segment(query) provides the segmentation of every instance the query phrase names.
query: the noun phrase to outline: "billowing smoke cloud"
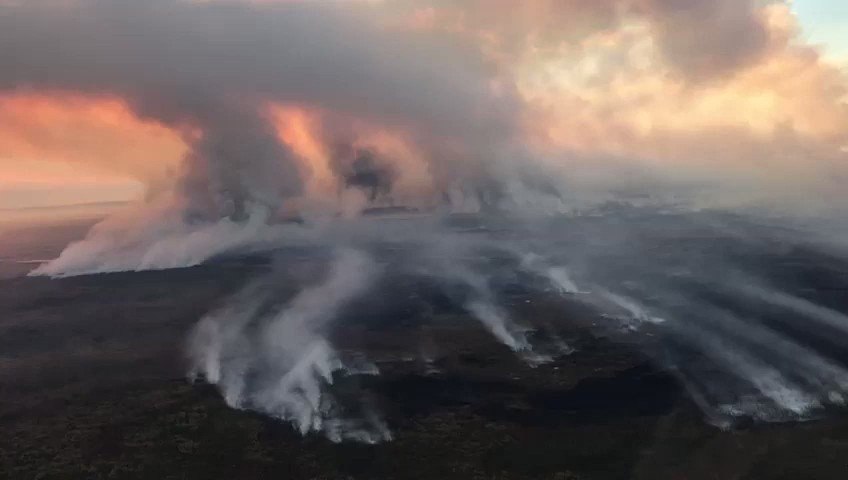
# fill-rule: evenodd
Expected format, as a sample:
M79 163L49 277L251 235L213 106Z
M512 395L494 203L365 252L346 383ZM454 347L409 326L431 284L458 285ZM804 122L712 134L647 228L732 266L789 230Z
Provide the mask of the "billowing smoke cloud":
M447 137L469 139L479 144L512 135L515 106L510 98L492 93L485 65L469 53L445 47L432 37L396 34L380 27L375 18L335 4L287 3L282 5L200 4L175 1L138 2L85 0L61 5L39 2L3 7L1 18L4 72L0 81L2 89L66 90L119 95L128 100L136 113L182 130L191 149L182 186L193 208L220 216L243 217L246 202L278 207L284 199L298 196L302 182L288 150L280 143L262 108L266 102L300 102L365 119L405 125L424 137Z
M764 54L769 45L769 35L768 28L755 0L716 0L707 2L700 0L647 0L644 5L658 32L662 51L673 64L686 75L698 79L710 78L736 72L739 68L753 64Z
M601 0L590 2L575 0L527 0L518 5L508 0L468 0L444 4L421 2L394 2L414 11L414 23L421 28L437 28L463 33L485 31L493 44L483 46L502 60L510 60L531 48L554 52L563 44L578 45L593 34L613 32L634 21L647 21L660 50L675 68L689 78L701 80L731 73L757 62L770 46L770 33L762 8L764 3L753 0Z
M803 194L792 198L783 179L793 177L797 191L837 191L834 179L843 176L848 115L841 104L846 82L838 71L822 62L814 49L793 43L797 32L784 2L670 0L528 1L516 9L512 2L241 2L77 0L5 3L0 9L0 33L3 44L0 92L69 92L122 98L141 119L158 122L179 133L189 149L173 189L185 214L195 219L244 218L252 203L277 211L300 209L306 186L328 169L336 184L351 184L364 192L365 202L386 201L386 196L428 207L448 200L456 210L526 207L562 211L564 195L570 203L623 187L664 198L684 196L699 203L794 202L827 203ZM267 113L271 104L299 105L316 112L324 165L280 139L278 121ZM340 147L386 160L354 171L349 160L340 164L335 154ZM360 137L363 126L394 135L394 152ZM641 178L631 175L634 164Z

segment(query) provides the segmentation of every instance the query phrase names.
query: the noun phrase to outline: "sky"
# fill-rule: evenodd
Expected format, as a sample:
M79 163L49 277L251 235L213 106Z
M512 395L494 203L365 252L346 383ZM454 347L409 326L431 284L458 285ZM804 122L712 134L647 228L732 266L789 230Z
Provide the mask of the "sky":
M811 43L822 45L828 54L834 58L844 62L848 62L848 3L841 0L795 0L793 8L798 16L803 29L803 34Z
M793 201L823 200L842 178L848 147L847 83L844 69L848 53L848 4L841 0L605 0L528 0L518 8L507 0L398 0L330 2L225 0L221 3L162 0L143 5L125 0L0 1L0 62L8 66L0 75L0 210L146 198L167 192L195 208L240 209L244 203L303 205L362 204L390 196L395 203L428 204L446 196L473 209L483 196L480 185L496 184L513 194L543 179L562 178L560 188L621 189L621 177L647 185L657 181L687 189L706 183L722 186L724 198L797 194Z

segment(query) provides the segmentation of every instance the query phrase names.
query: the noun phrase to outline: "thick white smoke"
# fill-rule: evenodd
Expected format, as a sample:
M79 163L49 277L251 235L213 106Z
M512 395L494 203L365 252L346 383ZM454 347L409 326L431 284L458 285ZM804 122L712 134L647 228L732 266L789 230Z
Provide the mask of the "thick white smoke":
M367 291L377 275L377 268L366 254L353 250L343 250L337 253L323 282L303 290L277 311L266 311L269 292L262 290L268 285L255 285L242 292L222 309L201 320L191 337L189 350L193 377L201 376L211 383L218 385L229 406L256 410L290 422L302 433L321 432L333 441L354 440L372 443L391 439L391 434L375 414L353 419L344 418L333 399L324 389L333 382L335 376L345 371L345 365L326 337L330 325L345 303Z
M275 244L286 238L297 238L300 229L284 225L269 225L269 210L261 206L248 207L245 218L240 221L224 218L211 222L186 223L178 211L144 206L139 209L115 216L96 226L85 239L73 243L63 250L59 257L36 268L31 274L57 277L110 272L156 270L196 266L218 255L237 250L243 251Z

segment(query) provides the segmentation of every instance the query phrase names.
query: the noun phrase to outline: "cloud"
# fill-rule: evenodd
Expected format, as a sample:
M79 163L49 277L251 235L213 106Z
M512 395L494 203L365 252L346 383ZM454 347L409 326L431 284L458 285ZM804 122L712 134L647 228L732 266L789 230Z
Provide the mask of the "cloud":
M484 64L468 52L447 46L434 37L400 34L380 28L369 15L335 4L292 3L265 5L229 4L195 4L163 0L142 3L117 0L72 2L65 4L40 3L4 7L0 19L0 40L6 47L0 55L4 68L0 84L8 92L24 88L114 95L125 98L136 114L179 130L192 151L187 157L188 173L184 187L197 209L227 216L243 215L245 201L270 205L299 194L302 182L290 151L276 139L275 130L260 107L268 101L301 103L374 121L403 125L418 132L421 137L452 137L480 144L510 135L514 121L514 101L491 93Z
M756 0L646 0L640 4L653 26L662 52L671 63L686 76L695 79L706 79L733 73L755 63L766 53L769 46L770 32Z
M48 119L29 132L4 128L0 142L40 145L23 156L54 158L57 148L83 163L117 169L122 174L150 178L150 171L180 171L174 190L191 218L245 218L252 203L287 212L337 207L370 174L365 202L394 202L430 208L448 199L456 209L525 204L561 210L563 195L585 180L587 169L604 177L596 184L610 190L626 170L682 186L698 183L756 193L752 197L780 199L794 181L806 192L843 175L847 126L845 75L800 41L791 11L785 2L667 0L529 1L521 3L494 1L275 2L82 1L6 3L0 10L1 62L0 97L27 95L105 99L123 104L125 130L163 128L181 144L164 151L150 141L150 162L124 158L120 148L78 149L63 142L48 148L58 122ZM341 152L371 151L379 169L351 177L351 157ZM85 107L78 112L84 124L100 114ZM117 129L98 132L97 137L121 138L126 134ZM23 110L12 110L13 125L25 122ZM659 183L646 180L643 189L655 189ZM181 147L182 162L173 161Z

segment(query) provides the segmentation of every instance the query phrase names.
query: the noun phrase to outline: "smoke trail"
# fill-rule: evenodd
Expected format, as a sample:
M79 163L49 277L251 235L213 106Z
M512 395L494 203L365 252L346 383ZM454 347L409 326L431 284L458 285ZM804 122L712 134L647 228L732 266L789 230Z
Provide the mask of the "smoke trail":
M836 330L844 333L848 333L848 316L840 312L816 304L802 298L791 295L787 293L755 286L750 284L740 286L740 290L745 293L754 297L804 316L809 319Z
M521 330L517 329L507 315L498 307L482 298L479 298L468 302L465 306L476 318L480 320L495 337L514 351L522 351L529 350L530 346L525 336Z
M625 317L616 316L616 318L622 318L627 326L631 328L637 328L639 324L646 323L660 324L666 321L661 318L653 316L647 312L645 308L632 299L599 288L598 293L602 299L607 301L620 310L622 310L626 313Z

